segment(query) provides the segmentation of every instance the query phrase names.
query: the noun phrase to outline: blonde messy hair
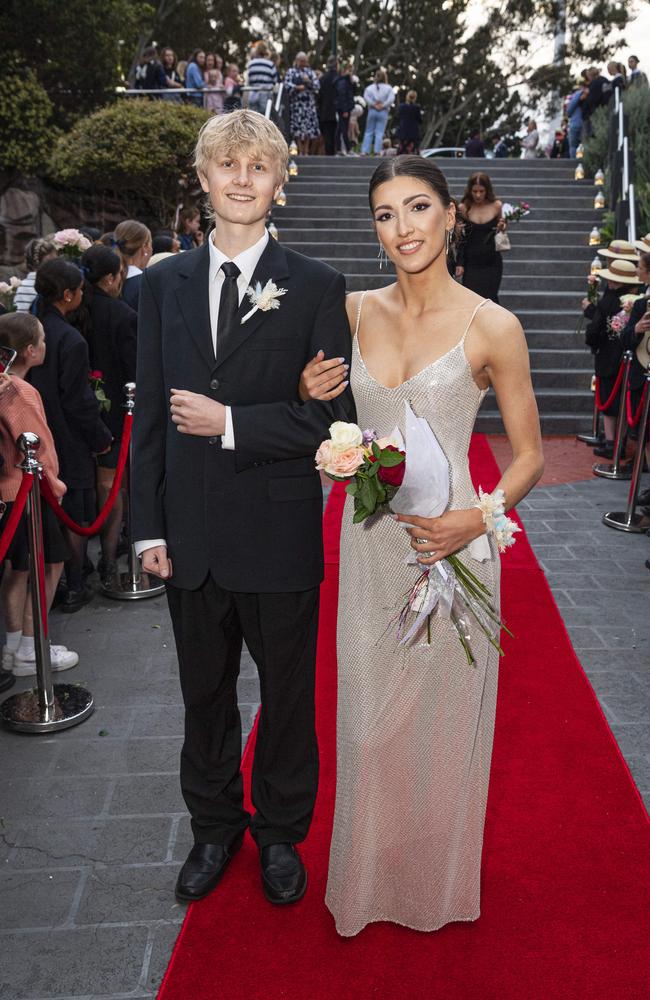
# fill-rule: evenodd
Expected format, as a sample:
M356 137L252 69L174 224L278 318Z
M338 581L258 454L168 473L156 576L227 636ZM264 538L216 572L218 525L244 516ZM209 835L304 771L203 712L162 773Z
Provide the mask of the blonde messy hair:
M220 155L234 155L243 151L268 157L276 162L278 183L283 181L288 167L289 157L288 146L282 134L276 125L260 113L242 108L223 115L211 117L200 130L195 150L194 165L198 174L206 175L209 161Z

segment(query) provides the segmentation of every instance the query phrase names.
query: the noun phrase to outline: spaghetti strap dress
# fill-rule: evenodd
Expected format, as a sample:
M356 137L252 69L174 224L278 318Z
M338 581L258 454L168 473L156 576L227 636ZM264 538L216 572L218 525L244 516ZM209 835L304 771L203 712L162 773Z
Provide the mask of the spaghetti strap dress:
M476 663L470 667L451 621L432 616L429 642L426 633L407 646L399 646L391 623L420 570L406 563L411 541L403 526L384 514L353 525L353 497L347 497L342 524L338 626L337 789L326 899L340 935L354 936L371 922L388 921L429 932L453 921L473 921L479 917L481 856L493 739L499 656L478 627L471 637ZM478 500L469 473L468 447L483 393L473 379L464 344L472 321L453 348L396 388L384 387L368 370L360 352L358 335L363 301L362 297L353 345L351 379L360 426L388 435L397 425L404 434L404 402L408 400L415 415L427 419L450 464L450 509L471 507ZM476 562L465 549L460 555L491 592L494 606L499 607L499 557L491 538L491 558Z

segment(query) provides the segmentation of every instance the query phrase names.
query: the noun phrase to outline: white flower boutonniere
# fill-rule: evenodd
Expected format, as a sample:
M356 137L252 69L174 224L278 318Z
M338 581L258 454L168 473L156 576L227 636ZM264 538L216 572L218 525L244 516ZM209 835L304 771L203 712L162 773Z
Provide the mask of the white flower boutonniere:
M246 295L250 298L253 308L246 313L241 320L242 325L255 314L258 310L266 311L272 309L278 309L280 305L279 299L287 292L287 288L278 288L270 278L262 288L261 282L256 283L255 288L249 286L246 291Z

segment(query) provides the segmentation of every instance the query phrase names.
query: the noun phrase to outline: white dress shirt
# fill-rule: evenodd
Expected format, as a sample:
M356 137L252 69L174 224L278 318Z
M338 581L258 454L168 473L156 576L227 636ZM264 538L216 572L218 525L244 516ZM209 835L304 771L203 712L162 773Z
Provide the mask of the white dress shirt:
M251 283L254 272L270 238L267 230L255 244L233 258L228 257L215 245L212 232L208 238L209 248L209 274L208 281L210 322L215 359L217 355L217 331L219 308L225 274L221 268L223 263L231 261L239 268L240 273L237 279L240 306L247 289ZM231 407L225 406L225 432L222 436L222 448L226 450L235 450L235 443ZM136 555L140 556L146 549L166 544L166 539L148 539L135 542Z

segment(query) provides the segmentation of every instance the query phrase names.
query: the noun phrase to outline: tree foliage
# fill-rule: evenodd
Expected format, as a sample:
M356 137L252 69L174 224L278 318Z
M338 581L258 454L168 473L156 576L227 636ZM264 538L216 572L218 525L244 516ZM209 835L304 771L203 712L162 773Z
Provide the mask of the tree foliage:
M53 106L45 90L38 82L32 70L18 72L11 70L0 79L0 134L3 138L0 148L0 169L29 176L39 171L46 163L55 137L52 125Z
M134 195L147 205L152 217L168 224L192 177L191 159L199 130L210 113L189 105L133 99L128 99L105 108L78 122L71 131L59 138L52 157L51 176L58 183L117 194Z
M143 0L113 0L109 3L98 3L91 0L73 0L67 3L56 3L51 0L4 0L0 6L0 65L5 66L8 54L14 54L23 66L32 67L54 106L56 121L64 125L106 103L112 96L122 77L121 63L124 58L129 61L141 27L151 22L154 10Z

